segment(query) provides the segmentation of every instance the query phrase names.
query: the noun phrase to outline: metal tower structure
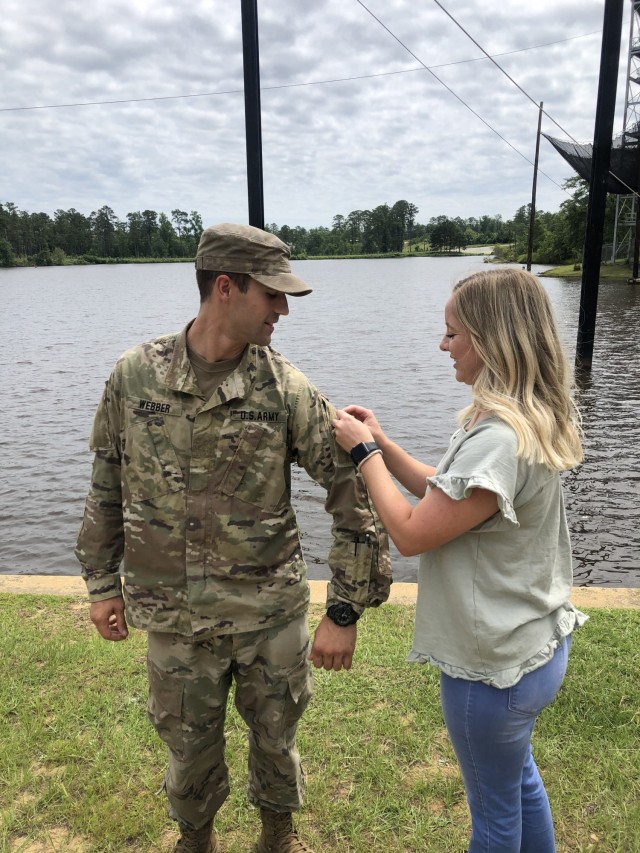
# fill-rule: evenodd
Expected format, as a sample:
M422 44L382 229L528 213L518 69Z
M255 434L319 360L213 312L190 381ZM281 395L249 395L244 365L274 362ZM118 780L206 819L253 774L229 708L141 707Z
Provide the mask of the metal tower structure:
M637 148L640 155L640 0L631 0L632 11L630 23L630 28L624 113L622 134L613 141L613 147ZM638 208L638 199L635 194L616 195L616 211L611 261L625 259L628 263L633 254Z

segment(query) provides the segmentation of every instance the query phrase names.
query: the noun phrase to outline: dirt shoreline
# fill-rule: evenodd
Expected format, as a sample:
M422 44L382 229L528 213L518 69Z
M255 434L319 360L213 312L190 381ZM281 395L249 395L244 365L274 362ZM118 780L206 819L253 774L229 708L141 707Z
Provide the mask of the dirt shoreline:
M0 593L47 595L63 595L84 597L86 593L85 585L81 578L76 576L25 575L0 574ZM640 589L630 588L586 587L574 587L570 599L576 607L616 609L640 609ZM417 587L415 583L399 583L392 584L390 599L390 603L411 605L415 604ZM311 603L320 604L325 602L326 581L310 581L311 595Z

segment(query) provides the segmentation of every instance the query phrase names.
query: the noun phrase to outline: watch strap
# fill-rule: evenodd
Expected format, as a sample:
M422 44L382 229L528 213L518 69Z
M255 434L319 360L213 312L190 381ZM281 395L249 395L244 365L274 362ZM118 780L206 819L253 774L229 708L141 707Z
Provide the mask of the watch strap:
M361 442L353 447L350 452L350 456L353 464L357 467L370 455L376 451L380 450L380 449L376 442Z

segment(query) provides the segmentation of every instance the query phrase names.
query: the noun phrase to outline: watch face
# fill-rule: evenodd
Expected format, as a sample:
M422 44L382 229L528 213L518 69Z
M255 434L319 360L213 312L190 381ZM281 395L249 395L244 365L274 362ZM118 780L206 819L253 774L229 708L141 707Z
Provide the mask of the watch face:
M350 614L340 611L334 614L334 618L337 624L341 626L345 626L349 624Z
M353 447L350 453L353 462L356 466L368 456L373 450L378 449L378 445L374 442L362 442Z
M339 603L330 606L327 610L327 614L332 621L339 626L344 627L356 623L359 617L355 610L348 603Z

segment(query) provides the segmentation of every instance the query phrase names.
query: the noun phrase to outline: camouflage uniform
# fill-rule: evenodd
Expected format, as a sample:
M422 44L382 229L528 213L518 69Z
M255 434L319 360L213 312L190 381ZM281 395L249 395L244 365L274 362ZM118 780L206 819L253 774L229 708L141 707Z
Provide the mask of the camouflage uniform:
M171 749L167 785L173 816L196 827L216 812L228 792L221 730L231 674L220 678L226 689L205 710L201 699L216 692L206 678L195 691L186 684L204 678L195 657L228 659L234 675L254 667L244 689L236 689L236 703L251 728L250 798L259 805L291 810L300 806L301 774L294 741L295 724L310 696L307 648L306 620L309 592L296 518L290 502L290 465L297 462L327 491L326 510L334 517L327 604L348 601L358 612L387 600L391 580L387 539L373 513L364 485L347 455L336 444L331 430L334 408L295 367L271 348L249 344L239 365L207 401L200 392L186 350L186 329L127 351L115 365L99 405L89 443L95 454L92 481L76 551L92 602L122 594L119 568L122 560L127 621L133 626L150 632L150 718ZM258 672L246 649L267 643L280 655L288 645L294 657L265 661ZM260 752L273 755L274 746L292 757L285 769L260 759ZM202 752L204 739L210 745L201 765L190 757ZM247 696L264 705L254 710Z

